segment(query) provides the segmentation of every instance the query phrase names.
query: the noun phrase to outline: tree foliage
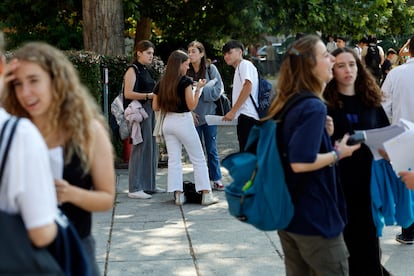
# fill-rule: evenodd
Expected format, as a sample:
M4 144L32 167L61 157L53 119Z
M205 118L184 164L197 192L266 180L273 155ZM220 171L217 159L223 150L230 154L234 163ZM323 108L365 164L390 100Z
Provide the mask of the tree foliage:
M50 43L62 49L82 49L82 30L81 21L82 17L81 8L81 0L22 0L18 1L12 0L2 0L0 4L0 25L6 32L9 48L13 48L25 41L34 40L42 40Z
M283 33L302 32L313 32L318 31L328 34L344 34L350 37L359 38L365 34L376 34L381 36L388 35L401 35L413 32L413 15L414 11L412 5L407 4L405 0L360 0L354 1L332 0L285 0L281 1L267 0L267 5L274 10L282 6L287 8L279 9L273 21L274 25Z
M126 7L125 14L129 14L139 19L141 17L148 17L152 19L154 23L154 28L158 29L163 40L173 40L176 38L185 38L183 40L196 39L212 41L222 37L231 37L251 39L256 38L262 33L271 29L264 26L260 15L265 9L262 0L241 0L235 1L201 0L172 0L168 1L154 0L123 0L129 3Z
M353 1L333 0L177 0L123 0L126 27L138 30L138 39L150 38L159 46L168 45L172 48L185 46L189 41L196 39L208 44L217 46L231 38L242 40L245 44L259 41L264 34L294 34L298 32L312 33L319 31L325 34L343 34L356 39L365 34L375 33L379 36L395 36L411 34L413 30L413 0L359 0ZM15 43L30 39L42 38L63 49L82 49L82 23L81 16L82 0L3 0L0 5L0 23L3 28L7 28ZM128 22L134 22L135 26L130 26Z

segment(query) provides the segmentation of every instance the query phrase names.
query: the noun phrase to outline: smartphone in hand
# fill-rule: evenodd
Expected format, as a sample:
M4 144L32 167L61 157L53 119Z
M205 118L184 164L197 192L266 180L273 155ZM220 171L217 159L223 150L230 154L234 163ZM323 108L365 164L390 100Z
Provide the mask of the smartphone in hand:
M365 131L355 131L355 133L349 137L348 142L347 140L347 145L354 145L362 143L366 141L366 135Z

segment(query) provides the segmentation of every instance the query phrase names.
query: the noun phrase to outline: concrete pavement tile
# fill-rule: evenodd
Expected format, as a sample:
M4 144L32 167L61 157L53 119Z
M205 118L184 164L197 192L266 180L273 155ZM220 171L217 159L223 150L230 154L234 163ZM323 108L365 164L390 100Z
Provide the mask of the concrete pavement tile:
M199 221L193 225L189 225L188 229L193 247L197 258L201 258L212 255L215 258L228 258L230 257L243 258L255 256L273 256L275 263L277 259L281 261L279 253L282 248L275 248L274 244L270 241L268 236L263 232L256 230L250 226L241 224L238 225L233 222L206 220L208 221Z
M401 232L401 227L397 226L386 226L383 230L383 237L380 238L381 243L382 255L382 262L385 268L391 273L396 276L403 276L414 275L414 262L407 259L408 256L412 256L410 258L412 261L414 258L414 245L407 245L401 244L395 240L395 236Z
M258 276L281 275L285 275L285 271L284 264L278 261L271 257L253 256L255 257L242 258L228 257L220 258L199 258L197 262L199 267L202 272L201 275L228 276L228 275L241 276L247 276L251 275Z
M118 225L114 227L111 242L109 261L138 261L164 259L169 259L186 258L190 256L189 245L184 226L182 221L178 221L169 223L163 222L153 222L126 224L123 228Z
M112 211L94 214L93 233L97 242L97 251L98 263L104 275L189 275L193 276L226 275L258 276L263 275L284 275L283 254L277 232L262 232L247 224L240 222L229 214L224 192L213 192L221 200L218 204L203 206L196 204L186 204L181 208L173 203L173 193L154 194L150 200L135 200L127 198L128 186L128 170L117 170L117 197L113 220ZM395 235L400 232L400 227L389 226L384 228L381 243L383 264L395 276L405 276L414 275L414 265L412 261L414 253L414 245L402 245L395 241ZM218 144L220 159L238 150L235 127L219 127ZM157 185L162 188L167 187L167 168L157 170ZM193 181L193 170L191 164L183 164L183 179ZM227 186L232 180L227 171L222 166L223 182ZM108 268L105 274L105 264Z
M108 244L110 240L110 235L112 220L112 214L113 210L105 212L97 212L93 213L93 221L92 234L95 240L96 244L96 256L98 262L105 262Z
M198 276L192 258L183 258L185 259L169 260L162 260L162 259L151 261L112 262L108 265L107 274L105 275L116 276L128 276L145 275L156 276L160 275L177 276ZM201 275L207 275L206 273Z
M165 221L165 220L182 218L181 212L178 206L174 205L172 198L172 194L156 194L150 199L140 200L142 199L130 199L122 194L118 195L119 198L125 197L119 202L117 204L115 211L114 219L116 223L144 222L147 221Z
M183 210L185 217L187 221L198 220L208 218L208 219L237 220L229 214L227 204L224 199L220 199L220 202L216 204L208 206L202 206L198 204L186 204L183 206Z

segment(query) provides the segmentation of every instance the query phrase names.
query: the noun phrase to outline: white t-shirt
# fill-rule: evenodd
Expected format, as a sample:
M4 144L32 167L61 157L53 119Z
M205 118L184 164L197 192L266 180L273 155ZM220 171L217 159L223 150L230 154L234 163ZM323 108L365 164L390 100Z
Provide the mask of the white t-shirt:
M258 90L258 73L256 68L249 60L242 59L242 60L236 69L233 80L232 99L232 103L235 103L240 95L240 93L243 87L244 81L248 80L252 83L252 87L251 94L257 106ZM236 114L236 119L241 114L251 117L259 121L259 117L256 110L250 97L249 96L239 109Z
M381 88L385 95L385 100L383 103L383 108L393 124L397 123L401 117L410 121L414 121L414 93L413 89L414 85L414 58L410 58L406 63L396 67L389 72Z
M354 50L360 60L361 60L362 50L362 48L357 45L354 47Z
M2 182L0 190L0 209L11 214L20 214L27 229L43 226L53 222L57 213L57 205L56 192L50 166L47 147L42 137L36 127L27 119L21 118L18 124L10 148L4 170ZM0 129L10 116L0 107ZM4 144L1 148L4 149Z

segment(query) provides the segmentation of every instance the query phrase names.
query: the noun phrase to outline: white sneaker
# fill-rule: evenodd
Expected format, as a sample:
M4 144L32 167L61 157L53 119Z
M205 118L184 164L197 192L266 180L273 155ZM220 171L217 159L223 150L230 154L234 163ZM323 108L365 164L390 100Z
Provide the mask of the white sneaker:
M165 189L156 187L155 190L156 193L164 193L167 191Z
M201 205L207 206L208 205L214 204L219 202L219 200L215 197L214 197L212 192L211 191L209 192L203 192L202 195L202 200Z
M137 192L132 193L128 193L128 197L134 199L149 199L153 197L151 195L146 193L142 190Z
M174 194L175 204L178 205L183 205L185 203L186 199L184 193L184 192L179 191L175 191Z

